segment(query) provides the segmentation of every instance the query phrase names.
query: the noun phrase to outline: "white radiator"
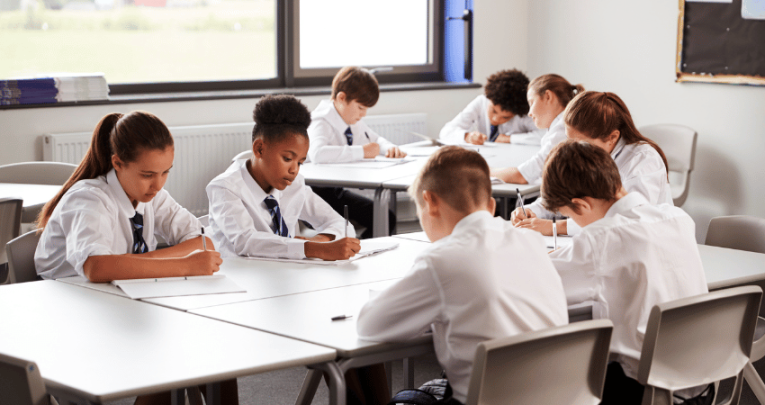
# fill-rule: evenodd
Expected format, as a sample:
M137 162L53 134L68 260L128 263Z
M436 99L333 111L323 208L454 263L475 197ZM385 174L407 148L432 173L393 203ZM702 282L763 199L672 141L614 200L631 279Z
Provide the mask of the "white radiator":
M227 124L175 127L169 128L174 138L175 148L175 158L174 165L165 187L172 197L195 215L199 216L208 214L208 201L205 191L206 185L216 176L224 171L231 163L232 158L241 152L250 149L253 123ZM366 117L365 121L375 132L396 144L415 142L421 139L407 133L411 131L425 134L427 130L427 114L415 114L383 115ZM43 135L43 160L79 164L88 148L92 133L49 134ZM406 198L403 193L399 193L400 198Z
M205 190L206 185L216 176L221 173L231 164L231 160L236 154L250 148L253 124L248 123L177 127L169 127L174 138L175 150L174 166L168 178L165 188L176 201L197 216L206 215L208 211L208 201ZM81 133L57 134L47 134L43 136L43 160L79 164L87 151L92 133Z

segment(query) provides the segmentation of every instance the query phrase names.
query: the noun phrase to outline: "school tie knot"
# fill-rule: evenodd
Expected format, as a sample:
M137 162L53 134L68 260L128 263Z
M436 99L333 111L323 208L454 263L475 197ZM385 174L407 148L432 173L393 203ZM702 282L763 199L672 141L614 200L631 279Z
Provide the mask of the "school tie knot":
M272 223L271 228L275 234L285 237L291 237L288 230L286 223L280 211L278 202L273 195L268 195L264 201L267 207L272 218Z
M133 231L133 244L132 253L139 254L148 252L148 248L146 244L145 240L143 236L143 215L137 212L136 212L134 217L130 218L131 223Z
M490 133L489 140L493 142L495 141L499 134L498 131L498 126L496 125L490 125Z
M353 144L353 134L351 130L351 127L349 126L344 133L346 137L347 141L347 143L349 146Z

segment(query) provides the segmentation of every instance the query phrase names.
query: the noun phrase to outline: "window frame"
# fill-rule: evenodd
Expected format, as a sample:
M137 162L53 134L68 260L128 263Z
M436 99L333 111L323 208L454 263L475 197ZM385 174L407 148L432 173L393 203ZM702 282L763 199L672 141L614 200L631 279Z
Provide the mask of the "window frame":
M211 92L274 89L301 87L328 86L339 68L313 69L299 69L299 0L276 0L276 59L277 77L268 79L206 81L184 82L145 82L109 84L110 95L119 96L165 93ZM392 72L378 72L376 76L380 84L397 84L444 81L443 63L444 59L444 31L445 17L444 10L445 0L429 0L430 25L428 42L431 61L426 65L414 65L396 66Z

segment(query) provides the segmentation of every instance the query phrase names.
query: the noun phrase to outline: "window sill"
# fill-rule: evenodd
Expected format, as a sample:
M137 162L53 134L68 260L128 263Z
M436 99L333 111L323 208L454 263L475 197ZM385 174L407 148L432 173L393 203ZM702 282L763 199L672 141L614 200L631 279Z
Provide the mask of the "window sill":
M1 105L0 110L26 109L33 108L47 108L100 105L146 103L217 100L251 98L258 98L267 94L282 93L299 96L327 95L331 93L331 87L307 87L303 88L286 88L228 91L183 92L179 93L153 93L110 96L108 100L99 100L75 102L67 102L47 104ZM380 85L381 92L441 90L480 88L481 84L477 83L424 82L418 83L384 84Z

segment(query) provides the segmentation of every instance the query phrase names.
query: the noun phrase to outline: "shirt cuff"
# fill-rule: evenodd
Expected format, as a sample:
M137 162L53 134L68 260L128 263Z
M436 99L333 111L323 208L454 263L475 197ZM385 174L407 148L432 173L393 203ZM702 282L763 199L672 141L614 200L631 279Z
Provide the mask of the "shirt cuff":
M540 171L533 167L534 163L533 161L527 161L518 166L517 168L520 173L529 184L535 185L541 183L541 179L540 177L541 171Z
M287 244L287 253L290 258L299 259L306 259L305 250L305 246L306 240L291 238L289 238L289 242Z
M354 160L360 161L359 160L364 160L364 151L363 146L358 145L360 146L351 146L351 150L353 155Z

